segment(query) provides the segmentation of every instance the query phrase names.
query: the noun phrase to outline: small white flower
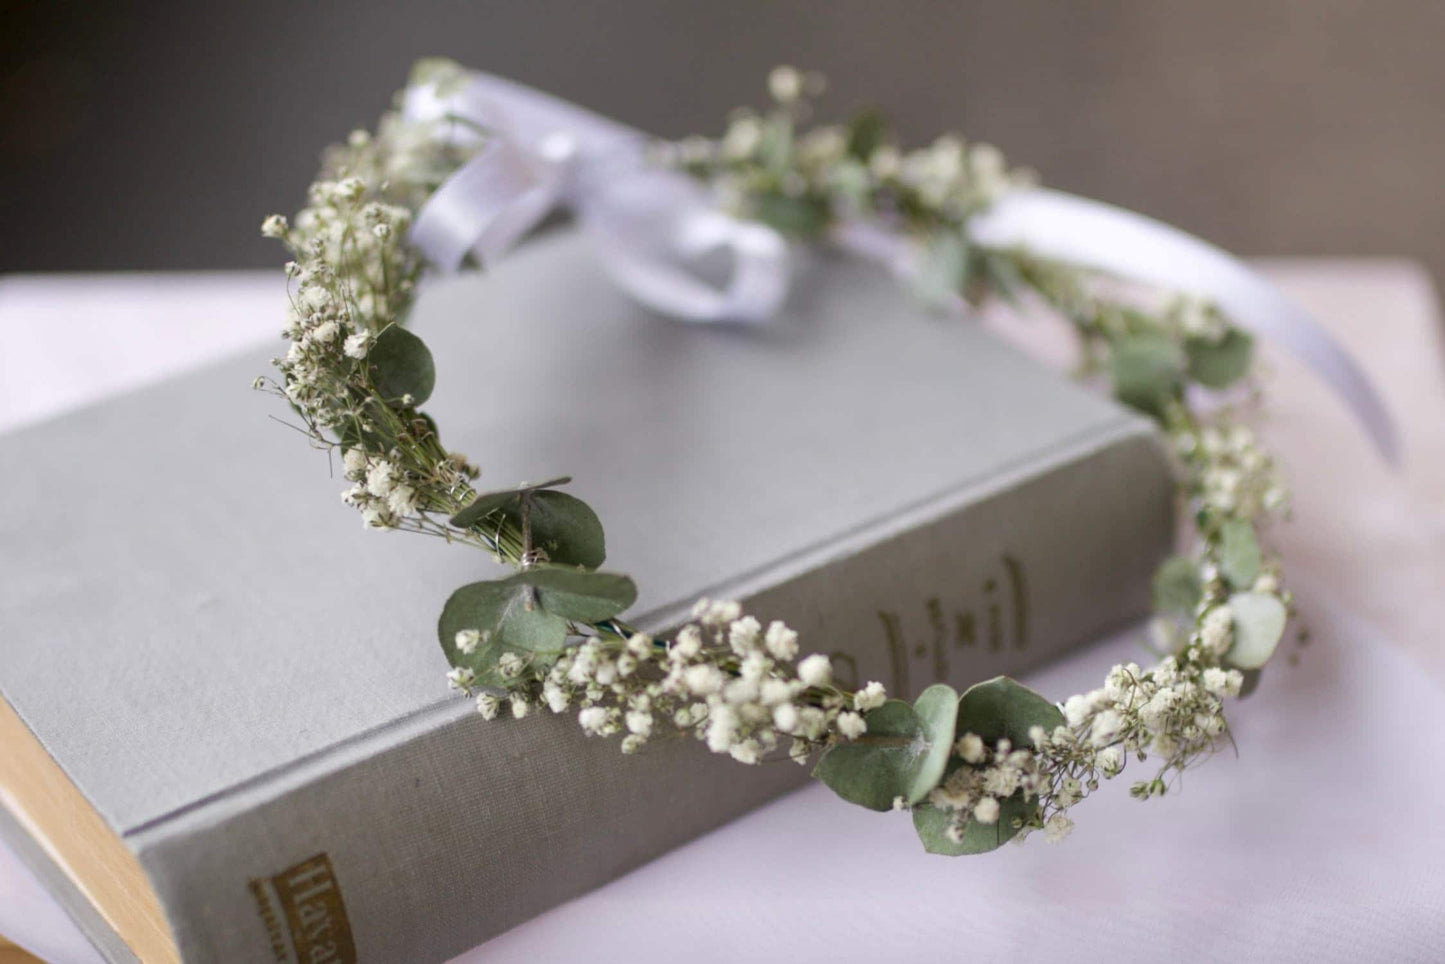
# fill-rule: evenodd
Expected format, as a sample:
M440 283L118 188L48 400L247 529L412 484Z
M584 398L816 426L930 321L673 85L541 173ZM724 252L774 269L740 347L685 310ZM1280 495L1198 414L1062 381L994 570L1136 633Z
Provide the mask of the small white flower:
M761 748L757 740L749 738L730 747L728 752L738 762L746 764L756 764L760 762L761 756Z
M625 723L629 732L645 738L651 734L654 723L654 718L650 712L630 711L625 715Z
M1217 654L1226 652L1232 643L1233 610L1227 605L1213 607L1205 616L1201 626L1201 642L1206 649Z
M756 647L761 633L761 626L758 620L751 616L746 616L732 622L729 628L729 646L740 655L746 655Z
M527 715L530 709L530 705L526 697L520 693L513 693L510 697L510 706L513 717L517 719L522 719Z
M502 676L509 679L514 679L522 673L526 666L526 660L517 653L508 651L502 654L498 661L498 668Z
M726 683L723 689L723 695L725 702L733 704L746 704L756 701L759 695L759 689L756 683L747 679L735 679Z
M1073 821L1063 813L1055 813L1044 823L1044 833L1046 841L1053 843L1058 843L1067 837L1074 827Z
M499 713L501 701L493 694L483 692L476 697L476 706L479 713L486 721L495 720Z
M794 693L794 686L787 681L776 678L768 678L761 682L759 690L759 699L766 706L775 706L790 700Z
M1237 696L1243 683L1243 675L1237 670L1227 670L1217 667L1209 667L1202 673L1202 682L1205 689L1211 694L1217 697Z
M388 508L398 516L405 517L415 515L419 508L419 502L418 495L414 487L404 484L400 484L393 487L386 497Z
M263 221L261 228L261 232L264 237L276 239L284 237L288 229L288 223L286 218L279 214L272 214Z
M770 654L776 659L788 661L796 657L798 650L798 634L781 621L772 621L768 627L764 639L765 646Z
M553 713L560 713L566 710L570 701L567 691L555 683L549 681L543 688L543 698Z
M956 742L955 749L960 758L967 763L975 765L982 763L986 756L986 748L982 739L976 734L968 732Z
M1081 694L1075 694L1067 699L1063 706L1063 711L1067 724L1071 727L1079 727L1084 723L1092 709L1089 698Z
M591 735L601 734L608 721L608 711L604 708L595 706L582 709L578 715L578 721L584 731Z
M853 740L865 734L867 730L867 725L862 716L855 712L843 712L837 718L836 724L839 731L846 739Z
M831 662L827 656L815 653L803 659L798 665L798 676L805 687L825 687L831 682L832 674Z
M360 448L354 447L347 449L343 455L342 461L345 474L348 479L356 480L362 477L366 471L367 457Z
M387 460L378 460L370 466L367 472L366 483L366 490L375 497L384 497L388 495L396 483L397 468Z
M335 321L326 321L319 325L311 331L310 337L313 342L321 344L326 344L332 342L340 333L340 327Z
M780 103L787 104L794 102L801 96L803 89L803 77L797 69L789 66L780 66L773 69L768 76L768 85L769 91L773 98Z
M689 691L700 696L706 696L717 692L722 688L724 680L722 672L714 666L706 664L689 667L684 676L684 683Z
M727 752L733 744L739 719L731 707L721 705L711 709L706 736L707 744L712 752L718 753Z
M741 613L741 605L733 601L715 601L704 598L698 601L694 608L693 616L705 625L719 628L725 626L740 618Z
M854 700L855 709L864 712L883 706L887 699L886 690L880 682L871 681L862 689L855 693Z
M678 631L669 651L670 655L678 659L687 660L693 659L700 654L703 642L700 630L696 625L689 624Z
M1090 737L1091 743L1097 748L1102 748L1115 742L1124 726L1124 720L1117 712L1111 709L1106 709L1094 716Z
M973 810L973 817L978 823L989 825L996 823L1000 814L1000 805L996 798L985 796L975 806Z
M639 660L644 661L651 656L653 649L653 638L646 634L639 633L631 635L626 644L629 653Z
M1095 761L1100 771L1107 777L1113 777L1122 771L1126 758L1122 746L1114 745L1101 750L1096 754Z
M790 703L783 703L773 708L773 721L776 728L783 733L791 734L797 727L799 716L796 706Z
M627 755L631 755L639 752L646 742L646 738L638 734L630 734L621 741L620 749L623 754Z
M475 682L475 673L467 667L456 667L448 672L447 677L450 687L468 692Z
M346 356L356 359L362 359L366 357L371 347L371 335L367 332L359 332L346 338L343 344L343 351Z
M464 655L472 655L483 640L483 635L478 629L464 629L455 634L454 641L456 649Z

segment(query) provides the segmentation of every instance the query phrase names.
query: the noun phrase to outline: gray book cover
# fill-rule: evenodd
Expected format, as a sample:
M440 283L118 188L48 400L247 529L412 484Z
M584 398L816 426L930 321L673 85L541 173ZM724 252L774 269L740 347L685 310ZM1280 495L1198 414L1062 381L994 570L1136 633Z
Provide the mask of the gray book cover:
M807 773L793 765L746 768L682 739L624 758L613 741L586 739L570 716L486 723L446 687L434 622L450 590L496 570L485 554L406 534L366 532L340 498L340 467L270 417L289 413L248 386L270 357L258 352L0 439L7 488L0 502L0 694L145 870L185 960L441 961L799 784ZM439 385L429 405L446 443L481 464L483 489L566 474L608 527L609 569L631 573L642 591L631 621L654 630L677 624L698 596L742 598L761 619L783 618L802 632L804 649L837 653L842 671L909 696L937 678L958 684L1023 669L1146 609L1148 576L1171 542L1173 498L1166 462L1147 422L1034 363L966 321L929 316L879 270L823 257L806 262L786 312L766 328L692 327L649 314L612 289L580 235L559 230L517 252L489 276L437 280L423 293L411 324L436 353ZM76 914L113 958L129 953L88 909Z

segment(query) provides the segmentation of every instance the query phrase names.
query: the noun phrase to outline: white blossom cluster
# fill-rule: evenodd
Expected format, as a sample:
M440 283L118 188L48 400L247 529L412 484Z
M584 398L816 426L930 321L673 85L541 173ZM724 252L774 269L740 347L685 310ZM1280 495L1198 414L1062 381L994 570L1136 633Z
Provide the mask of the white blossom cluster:
M1211 510L1248 519L1265 514L1281 513L1289 508L1289 497L1275 460L1259 443L1256 434L1249 426L1240 424L1221 424L1197 428L1193 426L1176 434L1175 445L1180 455L1197 463L1196 482L1203 505Z
M954 817L945 832L954 843L960 843L969 820L982 825L994 825L1000 821L1002 803L1017 793L1024 801L1036 800L1049 785L1050 779L1042 758L1028 748L1014 748L1008 739L1002 739L990 748L978 734L967 732L956 741L951 757L959 765L927 796L927 802L935 807L953 813ZM1035 743L1041 743L1045 737L1042 727L1036 727Z
M621 751L634 754L657 734L666 730L690 732L714 753L727 754L741 763L755 764L787 742L790 757L802 764L812 751L835 741L856 739L867 733L863 713L883 704L887 697L881 684L874 682L852 695L834 685L830 658L817 653L798 659L798 634L778 620L765 627L752 616L743 615L737 602L701 600L694 609L694 619L665 643L639 633L624 638L596 636L566 650L550 668L533 673L526 656L508 653L502 656L501 675L509 681L505 697L483 692L476 699L482 716L493 719L507 703L514 716L524 716L533 705L543 705L555 713L576 712L579 724L590 736L622 736ZM476 645L471 636L457 644Z
M341 494L344 501L358 510L367 528L396 528L428 507L454 512L468 495L466 484L477 472L463 457L442 451L429 424L415 416L412 397L384 398L373 383L367 360L379 333L402 318L414 295L422 261L404 240L412 219L411 206L425 200L426 187L458 160L451 148L438 144L430 125L404 122L396 115L386 116L376 137L360 130L328 153L326 170L308 191L308 204L292 220L273 214L262 223L262 235L283 241L295 257L286 268L292 292L283 335L290 342L285 355L274 360L280 380L257 379L256 386L281 392L303 419L315 444L330 448L341 438L344 476L355 484Z
M723 196L739 202L761 191L779 191L786 196L819 198L838 214L877 215L879 206L927 210L931 219L958 222L985 208L1006 191L1033 183L1032 172L1009 168L1000 150L986 143L971 144L956 134L943 135L926 147L905 151L886 139L873 146L865 157L850 148L850 130L842 125L822 125L799 131L796 125L810 112L809 98L823 91L823 77L782 66L770 73L768 87L776 106L769 112L736 111L722 137L715 141L689 137L672 152L680 164L708 177Z

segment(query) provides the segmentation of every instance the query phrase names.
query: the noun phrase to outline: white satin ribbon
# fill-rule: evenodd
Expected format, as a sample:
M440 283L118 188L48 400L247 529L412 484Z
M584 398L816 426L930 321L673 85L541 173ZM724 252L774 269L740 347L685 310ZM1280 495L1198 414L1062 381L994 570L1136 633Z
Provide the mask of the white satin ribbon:
M486 130L484 136L462 124L442 126L442 136L481 140L481 149L439 188L417 214L409 238L438 269L455 271L471 251L485 265L494 261L557 206L571 207L595 242L605 269L620 288L642 303L672 317L692 322L765 321L776 313L787 293L789 268L786 241L772 229L726 216L691 177L649 163L643 134L536 90L488 75L474 74L469 84L455 95L440 99L430 86L409 89L402 107L409 118L422 120L454 117ZM686 262L718 251L730 254L730 277L721 289L710 285L687 268Z
M995 247L1021 246L1041 256L1099 270L1124 278L1203 297L1215 303L1234 324L1282 346L1302 360L1335 389L1357 417L1382 456L1392 464L1399 464L1400 446L1396 426L1371 382L1347 352L1306 313L1250 267L1221 249L1183 231L1122 208L1048 189L1028 189L1007 194L969 223L969 236L979 244Z
M464 90L444 99L425 86L408 90L403 109L413 119L459 118L486 131L485 137L463 124L444 125L441 135L463 142L481 138L482 148L435 192L417 215L409 238L436 267L454 271L471 251L485 264L494 261L556 206L570 207L595 240L604 268L624 292L660 312L690 322L767 321L786 298L789 277L787 244L775 230L726 216L694 180L648 161L644 134L578 106L502 78L475 72ZM1182 231L1123 209L1051 190L1029 189L1010 192L968 223L973 242L992 247L1024 246L1036 254L1202 297L1216 303L1234 323L1291 350L1339 393L1389 463L1399 461L1396 427L1370 381L1331 336L1251 268L1224 251ZM840 225L831 238L841 248L904 276L917 272L918 244L871 221ZM731 254L731 275L724 288L711 287L686 268L685 262L717 250Z

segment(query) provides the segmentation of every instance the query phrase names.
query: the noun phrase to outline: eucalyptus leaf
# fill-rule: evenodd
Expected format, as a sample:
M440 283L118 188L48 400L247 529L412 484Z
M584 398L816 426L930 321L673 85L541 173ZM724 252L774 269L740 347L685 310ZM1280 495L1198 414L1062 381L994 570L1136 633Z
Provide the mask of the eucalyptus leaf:
M868 109L856 115L848 125L847 152L861 161L867 162L876 150L886 142L889 131L889 125L885 114L876 109Z
M379 393L385 398L394 399L407 395L412 396L413 404L420 405L430 397L435 383L435 370L432 355L422 340L403 327L393 324L384 329L376 338L367 356L367 362L372 366L372 378Z
M981 274L988 279L990 291L1010 305L1016 307L1020 306L1019 293L1027 289L1025 281L1012 260L1003 254L994 252L980 252L977 260Z
M472 583L456 590L446 602L438 624L439 641L453 666L467 666L484 680L504 649L546 653L561 649L565 643L569 622L596 622L618 615L635 601L636 590L631 580L624 575L548 566L525 570L501 580ZM457 651L454 639L459 631L471 629L481 632L488 645L479 646L471 655Z
M510 503L517 503L523 494L559 487L572 481L571 477L561 477L538 483L525 483L510 489L493 491L476 495L472 502L450 518L451 524L459 528L468 528Z
M968 283L970 263L969 248L963 236L957 232L946 232L934 238L925 251L914 285L917 294L927 304L934 307L945 306L961 294Z
M916 807L913 811L913 824L926 852L949 856L969 855L983 853L996 849L1017 835L1020 830L1013 825L1015 821L1025 821L1031 818L1037 803L1024 800L1020 791L1000 802L999 819L993 824L983 824L970 817L964 826L961 840L957 844L948 837L946 831L954 816L952 812L926 804Z
M793 124L790 118L780 115L774 115L763 121L756 154L763 166L779 174L783 174L790 168L794 144Z
M1170 339L1155 335L1136 335L1123 340L1115 346L1112 361L1113 386L1116 397L1125 404L1149 415L1162 415L1168 403L1179 396L1182 386L1182 377L1186 367L1186 360L1183 349Z
M1220 570L1235 588L1243 589L1252 585L1259 575L1261 566L1261 551L1256 539L1253 527L1249 522L1241 519L1228 519L1220 527Z
M1185 341L1185 350L1188 357L1188 371L1191 378L1200 384L1213 389L1225 389L1248 373L1253 355L1253 339L1248 333L1232 327L1219 341L1212 341L1201 338L1190 338Z
M1010 678L1001 676L971 686L959 701L956 734L974 733L990 745L1005 737L1017 748L1033 746L1028 731L1036 725L1050 733L1065 722L1061 711L1052 703L1034 691Z
M1246 670L1260 669L1268 662L1283 635L1288 615L1283 603L1275 596L1263 593L1244 592L1231 595L1229 605L1233 613L1234 642L1225 659L1235 667Z
M451 665L469 667L484 685L495 685L496 681L491 675L497 660L505 649L544 652L561 649L567 637L567 619L543 608L538 602L536 589L514 576L504 580L473 583L457 589L447 600L438 624L439 641ZM478 630L487 642L470 654L461 653L456 647L456 635L463 630Z
M807 239L817 238L827 228L831 219L828 205L825 200L811 195L791 196L777 190L758 195L753 200L752 213L755 219L777 230L786 236Z
M571 480L563 478L537 485L479 495L465 508L452 517L451 523L461 529L483 524L487 518L496 515L499 521L508 521L521 530L524 503L527 509L533 546L545 551L549 562L595 569L603 564L606 555L604 531L599 518L587 504L574 496L548 488Z
M835 744L823 755L812 773L844 800L878 811L891 810L894 800L900 797L913 804L923 799L942 777L952 745L958 701L956 692L942 683L927 688L912 707L900 700L891 700L866 714L867 732L856 740Z
M538 602L548 613L574 621L592 623L611 618L626 610L636 600L636 587L630 578L623 574L598 572L553 566L540 566L517 574L535 589Z
M1165 560L1158 568L1153 578L1153 591L1154 607L1157 612L1192 615L1202 595L1202 589L1196 564L1188 556L1176 555Z

